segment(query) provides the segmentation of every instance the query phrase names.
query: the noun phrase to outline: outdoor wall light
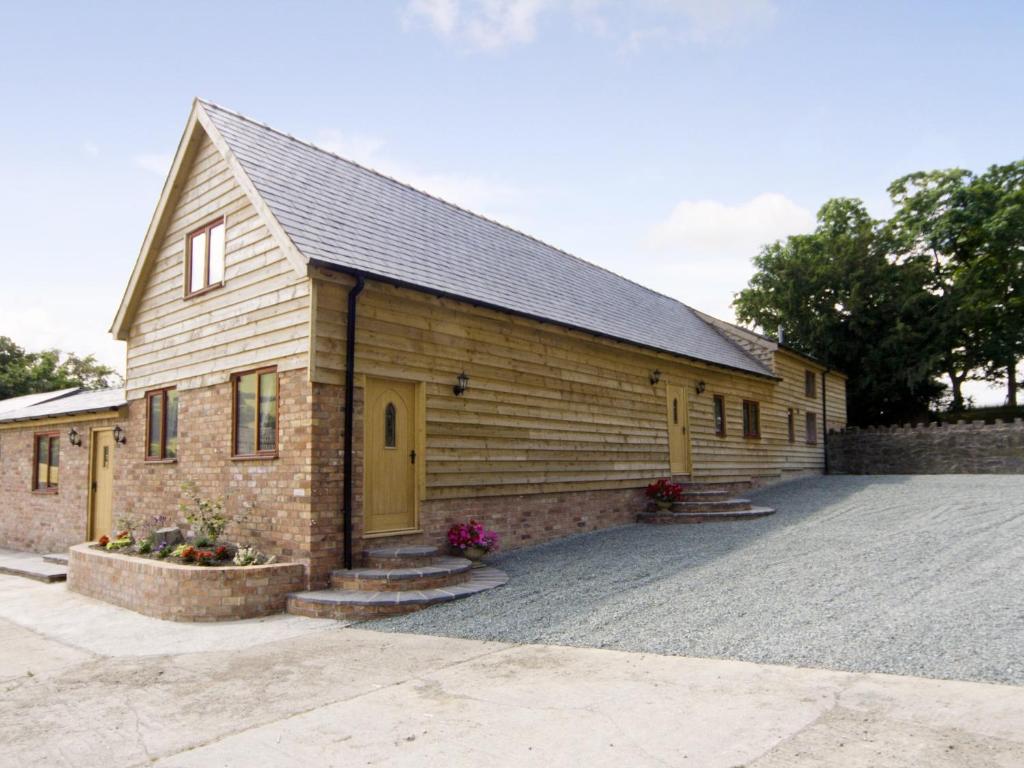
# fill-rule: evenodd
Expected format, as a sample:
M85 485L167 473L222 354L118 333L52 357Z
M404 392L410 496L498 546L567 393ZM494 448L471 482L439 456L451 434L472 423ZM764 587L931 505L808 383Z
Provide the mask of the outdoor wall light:
M73 426L68 433L68 437L69 441L72 446L81 446L82 442L81 436Z
M706 389L705 381L701 380L696 383L695 388L696 393L699 397Z
M661 375L661 371L655 368L650 374L650 381L651 385L656 385L660 381Z
M469 380L469 376L463 371L458 375L457 384L453 387L453 391L456 396L462 395L468 388Z
M113 429L112 433L114 439L116 443L120 445L125 443L126 439L124 431L120 425L116 425Z

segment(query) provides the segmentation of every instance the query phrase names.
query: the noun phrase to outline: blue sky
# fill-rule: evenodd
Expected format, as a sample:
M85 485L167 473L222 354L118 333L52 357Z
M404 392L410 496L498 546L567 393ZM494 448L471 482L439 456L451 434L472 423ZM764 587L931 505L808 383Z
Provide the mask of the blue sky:
M781 0L537 0L260 3L252 1L209 3L4 3L0 8L0 90L7 119L0 121L0 216L7 242L0 285L0 332L31 348L55 345L123 366L123 346L107 334L194 96L203 96L469 207L729 320L729 302L751 274L749 261L760 243L813 226L813 213L831 195L861 196L877 216L887 213L886 184L909 171L956 166L977 169L1023 156L1024 5L1014 2L785 2Z

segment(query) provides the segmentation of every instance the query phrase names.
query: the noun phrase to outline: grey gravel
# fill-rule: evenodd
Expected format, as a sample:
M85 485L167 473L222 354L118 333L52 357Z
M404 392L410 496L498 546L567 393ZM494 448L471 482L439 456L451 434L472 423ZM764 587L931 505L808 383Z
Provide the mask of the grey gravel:
M363 625L372 629L524 643L544 643L930 677L1024 684L1024 476L945 476L833 476L792 481L750 495L754 503L777 508L775 516L745 522L673 526L627 526L491 556L489 562L509 573L509 585L465 600Z

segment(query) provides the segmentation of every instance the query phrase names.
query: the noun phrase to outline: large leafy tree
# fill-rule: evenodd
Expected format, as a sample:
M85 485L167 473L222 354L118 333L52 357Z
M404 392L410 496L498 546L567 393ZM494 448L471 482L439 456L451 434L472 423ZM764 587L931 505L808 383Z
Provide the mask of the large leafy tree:
M46 350L36 353L28 352L5 336L0 336L0 399L73 387L81 387L89 389L100 389L122 384L121 377L111 368L97 362L93 356L80 357L74 354L65 354L55 349Z
M920 263L896 264L889 258L890 234L882 224L873 220L860 200L841 198L828 201L819 211L814 233L794 236L764 247L754 260L757 271L747 287L736 296L734 305L739 320L771 331L782 326L787 344L849 374L848 409L851 423L864 425L912 419L927 412L928 403L941 389L932 376L939 352L928 325L936 307L936 297L922 288L930 276Z

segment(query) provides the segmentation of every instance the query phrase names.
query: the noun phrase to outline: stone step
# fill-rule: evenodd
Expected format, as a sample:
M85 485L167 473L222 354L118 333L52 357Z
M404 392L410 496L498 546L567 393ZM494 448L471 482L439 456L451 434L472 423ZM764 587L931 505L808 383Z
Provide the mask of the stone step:
M708 500L675 502L671 508L672 512L698 512L703 513L741 511L748 510L753 506L748 499L736 498L731 498L723 500Z
M289 613L315 618L350 619L361 620L378 618L412 612L434 605L470 596L505 584L509 579L504 572L491 567L471 569L469 578L465 583L430 589L389 591L373 591L342 589L328 589L293 593L288 596L287 609Z
M690 491L684 491L682 495L681 501L685 502L700 501L709 501L728 500L732 495L731 491L727 490L692 490Z
M45 562L55 564L67 566L68 564L69 557L67 553L54 553L43 555L42 558Z
M639 514L636 522L650 524L697 524L702 523L742 521L756 519L774 514L775 510L771 508L751 506L750 509L744 510L717 512L675 512L671 511L645 512Z
M0 574L12 575L47 583L66 581L68 569L66 565L47 562L40 554L0 549Z
M432 564L440 555L437 547L428 545L410 545L406 546L371 548L363 551L363 567L375 569L414 568Z
M468 559L456 557L436 557L433 563L422 566L384 569L380 568L341 569L331 572L331 587L337 589L376 591L419 590L437 588L462 583L469 579L472 563Z

